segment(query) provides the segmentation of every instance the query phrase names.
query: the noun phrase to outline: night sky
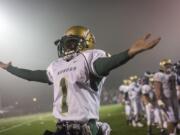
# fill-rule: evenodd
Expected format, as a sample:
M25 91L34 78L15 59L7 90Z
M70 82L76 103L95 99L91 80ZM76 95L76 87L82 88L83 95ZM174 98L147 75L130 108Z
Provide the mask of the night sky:
M0 0L0 61L7 62L12 61L13 65L18 67L35 70L38 69L46 69L53 59L57 59L57 53L56 48L53 43L56 39L61 37L66 29L73 25L83 25L89 28L94 34L96 38L96 48L105 50L111 54L115 54L128 49L135 40L141 37L148 32L152 33L154 37L160 36L163 38L157 47L150 51L142 53L131 60L126 64L111 72L106 81L105 86L106 89L118 89L122 79L134 74L141 75L145 70L157 71L159 61L163 58L171 58L174 62L180 59L179 53L180 49L180 0L98 0L33 0ZM16 77L1 69L0 70L0 94L4 101L4 102L9 103L17 101L26 101L32 99L34 96L41 100L44 104L53 100L53 88L47 84L27 81Z

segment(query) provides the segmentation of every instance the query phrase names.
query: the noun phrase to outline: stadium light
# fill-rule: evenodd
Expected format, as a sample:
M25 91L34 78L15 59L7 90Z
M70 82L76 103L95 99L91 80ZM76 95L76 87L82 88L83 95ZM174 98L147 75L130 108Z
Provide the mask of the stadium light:
M33 99L33 102L37 102L37 98L35 96Z
M0 24L0 34L3 36L6 32L6 35L8 31L11 31L10 27L11 25L10 26L10 21L8 17L7 13L6 13L1 10L0 11L1 11L0 14L0 21L1 19Z

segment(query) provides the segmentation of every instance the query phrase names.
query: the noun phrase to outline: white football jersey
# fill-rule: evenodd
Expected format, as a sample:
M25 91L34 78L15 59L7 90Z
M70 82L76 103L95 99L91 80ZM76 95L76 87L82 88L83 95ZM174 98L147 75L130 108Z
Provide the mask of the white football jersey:
M126 85L120 85L119 87L119 91L123 93L123 94L128 92L128 86Z
M143 85L142 86L142 90L141 88L142 94L149 94L151 91L151 87L147 84Z
M162 83L163 93L163 94L166 98L177 97L176 88L176 75L174 73L168 74L161 72L157 72L154 76L154 81L160 82Z
M101 57L106 57L106 53L101 50L93 49L91 50L87 50L78 54L78 55L69 61L65 61L62 57L52 62L47 69L47 74L49 78L49 80L53 83L54 91L54 92L53 115L58 119L62 121L81 121L85 122L89 120L90 119L99 119L100 96L102 88L102 86L106 78L107 77L98 77L93 65L94 61Z
M147 84L143 84L145 85L142 85L141 90L142 94L143 94L147 95L150 99L154 99L155 98L155 94L151 86Z
M128 95L131 101L132 100L137 100L141 97L140 96L141 87L135 83L131 83L129 86L128 91Z
M129 87L128 85L123 85L125 84L119 86L119 90L123 96L123 100L125 101L129 101L128 93Z

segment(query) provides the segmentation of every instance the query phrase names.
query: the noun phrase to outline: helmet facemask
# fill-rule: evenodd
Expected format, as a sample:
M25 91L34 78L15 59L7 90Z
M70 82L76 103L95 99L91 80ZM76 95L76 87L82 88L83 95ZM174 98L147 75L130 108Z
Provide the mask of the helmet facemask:
M86 43L84 38L77 36L64 36L58 41L60 42L56 41L55 42L56 46L57 44L58 55L59 57L63 57L67 60L69 60L73 58L74 56L75 55L76 55L82 50L85 48L86 48Z
M168 74L172 72L173 71L172 66L171 64L165 64L164 67L164 72Z

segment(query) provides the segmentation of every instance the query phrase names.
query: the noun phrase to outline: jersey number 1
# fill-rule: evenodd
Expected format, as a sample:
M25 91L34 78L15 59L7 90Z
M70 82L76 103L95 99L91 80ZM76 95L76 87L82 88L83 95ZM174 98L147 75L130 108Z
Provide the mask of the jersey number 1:
M68 111L68 107L66 99L67 101L67 87L66 82L67 82L65 78L62 78L60 81L60 85L62 92L62 96L63 96L62 100L62 104L61 109L62 109L62 113L67 113Z

